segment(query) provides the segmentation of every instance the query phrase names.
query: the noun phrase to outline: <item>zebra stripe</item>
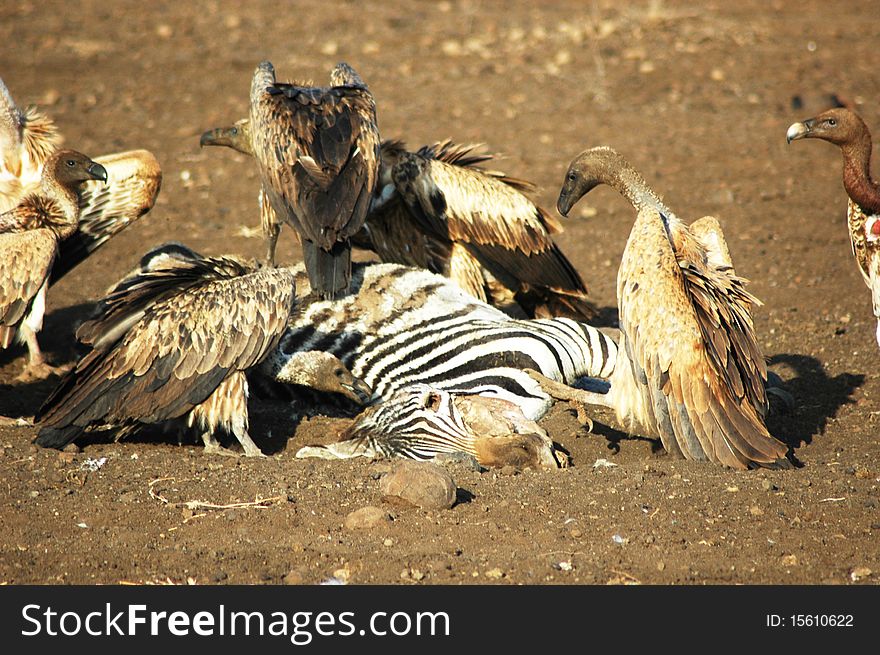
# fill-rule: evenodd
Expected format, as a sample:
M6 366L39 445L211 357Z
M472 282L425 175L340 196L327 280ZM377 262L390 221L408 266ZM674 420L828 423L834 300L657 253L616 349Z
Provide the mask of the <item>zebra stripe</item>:
M423 383L442 390L463 390L499 397L519 405L526 417L534 420L544 415L553 401L523 369L533 368L554 381L571 384L584 377L608 378L615 367L617 347L612 339L593 327L567 318L517 320L459 290L451 281L426 271L392 264L354 264L350 295L336 301L314 301L294 313L279 346L264 365L269 375L280 370L294 353L318 349L332 353L373 389L373 402L387 399L407 385ZM297 275L297 295L302 297L309 292L304 275Z

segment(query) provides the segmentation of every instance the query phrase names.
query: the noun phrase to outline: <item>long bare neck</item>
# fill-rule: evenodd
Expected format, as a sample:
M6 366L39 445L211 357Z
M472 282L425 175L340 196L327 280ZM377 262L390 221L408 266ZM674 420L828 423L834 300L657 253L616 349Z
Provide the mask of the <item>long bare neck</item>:
M866 134L861 138L852 144L847 144L841 148L843 156L844 166L843 176L845 189L850 198L866 212L872 214L880 213L880 187L871 179L870 164L872 148L870 136Z
M647 208L653 208L657 209L670 218L676 218L674 214L665 204L656 192L652 189L639 172L632 167L628 165L621 167L605 181L630 201L637 211Z

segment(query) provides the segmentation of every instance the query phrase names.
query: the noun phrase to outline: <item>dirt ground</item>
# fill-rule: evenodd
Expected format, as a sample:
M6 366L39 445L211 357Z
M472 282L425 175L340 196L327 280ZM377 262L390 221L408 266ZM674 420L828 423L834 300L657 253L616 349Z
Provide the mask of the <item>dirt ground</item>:
M252 433L259 444L273 443L278 454L261 461L204 456L197 444L145 441L86 445L81 453L60 453L31 446L34 430L0 427L0 583L314 583L334 578L352 583L419 583L872 584L880 580L880 386L870 298L849 251L839 152L826 142L784 142L787 125L824 109L832 92L848 100L880 134L880 74L874 54L880 35L875 2L676 2L657 0L535 3L437 2L100 2L4 2L0 7L0 74L20 104L38 103L58 122L68 145L94 155L132 148L149 148L163 165L164 180L157 207L53 288L41 341L56 364L74 359L72 328L98 296L152 245L177 239L203 252L259 255L256 171L242 155L197 146L201 131L245 116L252 68L264 57L274 61L280 78L324 80L335 62L347 60L361 72L376 97L382 136L420 145L447 137L484 144L505 156L498 167L539 184L541 204L552 210L567 163L584 148L608 143L626 155L684 219L714 214L722 220L738 270L765 304L754 312L763 351L798 401L793 413L773 419L770 429L795 448L798 470L741 473L667 457L653 441L619 433L611 416L597 411L595 433L585 433L567 408L558 405L542 423L572 457L573 467L555 472L524 471L514 475L452 467L460 501L449 511L388 508L394 519L384 527L355 531L343 527L346 514L365 505L383 505L378 480L390 465L382 461L328 462L293 458L297 447L325 436L327 421L306 421L294 433L285 407L252 402ZM614 308L616 268L634 215L628 203L606 188L579 203L558 239L601 307ZM25 350L17 347L0 355L0 415L33 415L55 382L16 385ZM300 258L288 232L278 246L282 262ZM237 508L186 507L188 500Z

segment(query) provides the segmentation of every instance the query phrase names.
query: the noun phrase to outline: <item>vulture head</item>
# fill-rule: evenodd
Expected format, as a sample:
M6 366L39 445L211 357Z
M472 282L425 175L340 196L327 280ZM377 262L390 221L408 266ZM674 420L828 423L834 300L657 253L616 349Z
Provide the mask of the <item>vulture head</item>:
M583 151L569 165L557 202L557 209L561 215L566 216L580 198L597 186L609 183L619 171L630 166L616 150L605 146L600 146Z
M231 148L244 154L253 156L253 152L250 135L250 121L247 119L241 119L232 126L212 129L203 133L200 138L200 147L209 146L223 146Z
M298 353L278 369L273 375L278 382L307 386L318 391L340 394L360 405L368 404L372 396L372 389L362 380L353 375L338 357L322 350Z
M832 108L812 118L792 124L787 130L786 139L788 143L805 138L816 138L825 140L841 147L859 142L866 138L870 140L868 128L859 116L850 110L843 108Z
M99 180L106 183L108 179L107 171L102 165L95 162L85 155L79 152L71 150L58 150L46 163L45 170L49 171L54 180L66 188L74 188L83 182L91 180Z

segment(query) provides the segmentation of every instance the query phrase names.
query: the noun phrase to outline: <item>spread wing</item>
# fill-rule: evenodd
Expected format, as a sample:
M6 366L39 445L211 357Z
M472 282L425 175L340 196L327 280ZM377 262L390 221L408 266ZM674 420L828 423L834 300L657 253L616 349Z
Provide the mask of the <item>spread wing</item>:
M769 435L762 418L766 405L766 369L752 327L748 307L759 301L744 291L743 280L729 271L707 266L699 255L703 252L700 244L683 225L672 226L678 245L674 250L667 236L666 218L657 209L643 209L638 216L617 278L621 329L625 337L625 347L637 381L642 383L649 409L665 447L693 459L715 461L738 469L758 464L784 466L786 446Z
M145 150L136 150L99 157L94 160L103 165L108 173L107 183L92 180L80 186L80 219L77 231L62 243L58 261L53 269L52 283L57 281L112 237L130 225L153 207L160 189L162 178L161 167L153 154Z
M379 141L373 97L364 86L347 86L324 88L303 87L286 84L272 84L261 91L252 89L251 120L252 138L264 188L276 212L292 224L302 236L326 249L355 233L363 225L377 178Z
M137 301L129 305L138 318L128 328L120 332L115 340L101 338L101 329L114 329L124 317L124 300L109 305L115 314L110 321L110 311L90 328L99 334L92 340L99 345L77 363L46 401L39 414L40 434L36 443L52 446L71 441L90 424L120 425L133 421L151 423L181 416L206 399L230 373L247 369L260 361L278 342L286 327L293 302L293 275L288 269L267 269L242 275L231 274L224 259L200 261L201 281L194 284L184 283L183 289L175 295L160 294L160 301L146 307ZM134 299L146 290L136 287L124 292ZM177 267L183 277L194 272ZM162 281L158 287L167 292L167 281Z
M445 158L432 159L419 155L406 156L394 167L393 176L395 187L422 228L438 236L464 245L481 264L503 283L515 290L522 286L543 289L585 300L587 288L580 276L549 235L562 230L558 222L521 192L527 183L476 168L468 159L470 153L443 143L419 151L425 154L437 154Z
M26 314L32 301L46 281L57 253L57 239L50 229L37 229L28 231L0 233L0 345L5 347L13 334L14 329Z
M60 144L62 140L54 122L44 114L33 107L28 107L23 110L18 108L2 79L0 79L0 212L14 208L24 196L34 191L39 184L43 163Z

